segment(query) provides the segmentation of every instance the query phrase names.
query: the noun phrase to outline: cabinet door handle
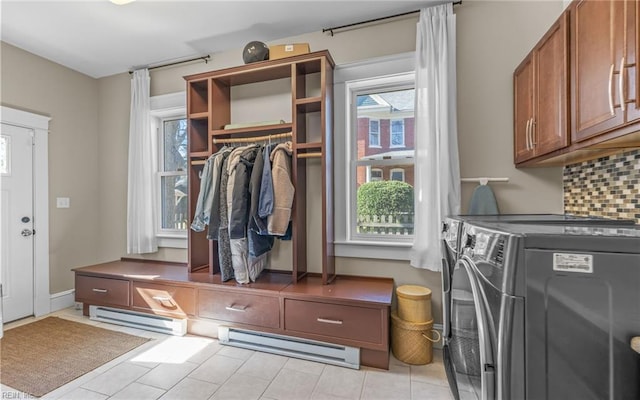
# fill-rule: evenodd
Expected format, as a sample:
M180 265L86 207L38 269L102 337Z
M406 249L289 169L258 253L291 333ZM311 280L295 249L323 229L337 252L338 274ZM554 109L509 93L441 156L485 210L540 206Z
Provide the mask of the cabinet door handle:
M625 103L624 86L624 68L625 58L624 55L621 59L620 63L619 76L619 96L621 105L621 109L624 113L626 107Z
M531 123L530 133L531 137L530 141L531 145L531 146L532 151L537 144L537 142L535 139L535 120L536 119L532 118Z
M109 291L106 289L93 288L92 290L93 292L102 293L106 293Z
M246 306L238 306L233 305L229 306L226 306L225 309L229 311L240 312L246 312L246 308L249 308Z
M525 132L526 140L526 149L527 151L531 150L529 133L530 135L530 129L531 119L529 119L527 120L526 129L526 134Z
M342 320L338 320L321 318L317 318L317 322L325 323L329 324L340 325L344 324Z
M610 70L609 73L608 88L609 102L610 112L612 116L615 116L613 93L612 85L614 68L614 64L611 64Z
M153 299L160 302L168 302L172 300L171 297L167 296L152 296L152 300Z

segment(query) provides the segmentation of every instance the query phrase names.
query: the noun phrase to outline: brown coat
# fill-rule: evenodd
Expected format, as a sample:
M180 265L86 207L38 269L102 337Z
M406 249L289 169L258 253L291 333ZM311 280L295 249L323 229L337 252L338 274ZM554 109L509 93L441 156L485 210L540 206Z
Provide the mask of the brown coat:
M292 142L288 141L278 145L271 153L272 169L272 175L274 195L274 208L272 214L268 216L267 224L269 233L273 235L281 236L285 235L290 220L295 190L291 180L291 168Z

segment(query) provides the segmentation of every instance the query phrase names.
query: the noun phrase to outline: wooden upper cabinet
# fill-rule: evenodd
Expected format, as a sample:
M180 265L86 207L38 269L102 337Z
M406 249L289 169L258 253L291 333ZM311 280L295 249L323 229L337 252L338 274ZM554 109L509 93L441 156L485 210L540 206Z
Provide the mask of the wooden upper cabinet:
M556 22L517 69L514 74L514 160L517 164L568 146L569 142L567 118L568 103L568 16L565 12Z
M640 81L640 72L636 64L638 55L640 52L640 32L638 27L640 24L640 8L637 1L625 1L626 39L626 55L623 75L625 86L625 93L627 114L626 118L628 122L634 122L640 120Z
M573 118L572 141L576 143L611 131L640 118L639 104L636 98L637 88L637 69L635 63L637 44L637 18L636 1L614 1L584 0L573 3L571 10L572 42L572 81L573 91L572 112Z
M533 69L533 52L519 65L514 74L514 153L515 163L521 162L529 159L533 157L533 148L530 144L530 130L533 118L533 91L534 85L533 78L534 74Z

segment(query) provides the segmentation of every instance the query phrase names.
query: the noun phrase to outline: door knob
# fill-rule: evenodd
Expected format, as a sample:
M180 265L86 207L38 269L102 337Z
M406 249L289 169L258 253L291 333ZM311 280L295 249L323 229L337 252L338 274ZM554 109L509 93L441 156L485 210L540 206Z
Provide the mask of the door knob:
M23 229L21 233L22 236L27 237L33 235L34 233L35 232L30 229Z

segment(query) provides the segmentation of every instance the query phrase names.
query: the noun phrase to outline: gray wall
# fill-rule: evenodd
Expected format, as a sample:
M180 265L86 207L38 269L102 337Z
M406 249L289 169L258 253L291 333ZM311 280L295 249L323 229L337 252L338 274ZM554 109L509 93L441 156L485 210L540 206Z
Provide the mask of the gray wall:
M98 104L98 81L69 69L2 42L1 47L1 84L0 100L3 105L51 117L49 140L49 186L50 292L55 293L73 288L73 275L70 268L95 262L100 243L99 211L102 203L97 191L101 184L98 178L99 171L97 162L99 109ZM70 209L56 209L56 197L70 197Z

